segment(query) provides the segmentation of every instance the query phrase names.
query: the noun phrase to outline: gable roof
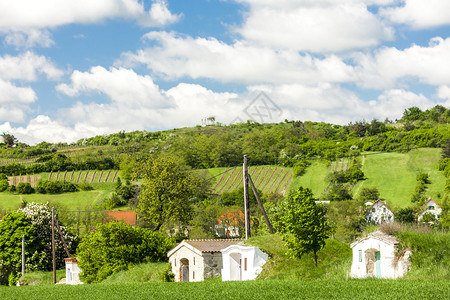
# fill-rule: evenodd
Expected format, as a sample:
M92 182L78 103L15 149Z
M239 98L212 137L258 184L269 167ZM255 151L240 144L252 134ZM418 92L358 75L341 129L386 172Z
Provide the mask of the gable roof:
M380 203L388 209L394 214L394 213L385 202L384 202L379 199L375 201L374 202L370 208L373 208L378 202Z
M380 231L376 231L374 232L373 232L364 237L363 237L356 241L351 244L350 247L352 248L358 244L367 240L371 239L375 239L383 242L387 244L391 244L394 245L399 243L396 237L391 235L386 234Z
M135 226L136 224L137 217L136 212L132 211L108 211L107 213L108 217L105 218L107 223L108 221L114 221L118 221L116 222L122 221L127 224Z
M440 206L437 201L433 199L430 197L429 198L422 206L421 209L423 209L430 201L434 201L432 202L436 203L436 205L440 207Z
M186 247L190 249L200 255L203 253L210 253L219 252L223 249L231 245L234 245L244 240L240 239L199 239L197 240L184 240L168 252L169 257L177 251L182 247Z

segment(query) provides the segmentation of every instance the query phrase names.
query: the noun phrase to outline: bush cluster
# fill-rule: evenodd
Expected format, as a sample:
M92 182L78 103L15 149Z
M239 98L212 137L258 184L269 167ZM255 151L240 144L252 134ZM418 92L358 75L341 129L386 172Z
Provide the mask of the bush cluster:
M69 192L75 192L79 190L77 185L73 183L66 181L61 181L55 180L57 181L47 180L39 180L39 181L36 187L36 191L39 193L44 194L57 194Z

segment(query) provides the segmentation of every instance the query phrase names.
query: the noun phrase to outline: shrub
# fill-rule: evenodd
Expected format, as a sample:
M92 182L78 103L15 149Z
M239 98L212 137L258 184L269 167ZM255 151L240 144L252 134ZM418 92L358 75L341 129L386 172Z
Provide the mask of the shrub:
M111 223L99 225L96 231L91 233L84 238L78 249L79 266L82 270L81 276L86 283L100 282L107 277L119 271L128 269L129 265L147 262L155 262L166 261L166 252L174 246L174 240L167 237L162 233L138 227L135 228L122 222L120 223L111 222Z
M36 188L37 192L43 194L58 194L68 192L74 192L78 191L78 188L76 184L66 181L58 181L44 180L40 180Z
M22 182L17 185L17 192L20 194L31 194L35 192L35 190L31 187L30 183L29 183Z
M429 179L429 175L426 173L419 173L416 178L416 181L419 183L425 184L429 184L430 183Z
M9 185L8 180L2 179L0 181L0 192L1 192L5 191L8 187Z
M94 188L88 183L83 182L78 184L78 188L83 191L87 191L94 190Z

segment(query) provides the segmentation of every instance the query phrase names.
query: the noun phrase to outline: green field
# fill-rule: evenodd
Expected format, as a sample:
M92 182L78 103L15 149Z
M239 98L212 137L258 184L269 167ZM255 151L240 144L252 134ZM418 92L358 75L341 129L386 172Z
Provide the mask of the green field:
M382 280L375 280L348 280L296 281L261 280L242 282L223 282L214 280L196 283L160 283L156 282L142 283L104 283L87 285L69 286L65 285L47 286L0 287L0 299L146 299L276 299L448 299L449 291L449 282L444 280L430 281Z
M18 208L24 199L29 203L34 202L41 203L50 202L62 204L65 208L75 209L84 208L88 206L93 206L101 202L110 195L114 188L114 183L94 183L90 185L95 189L91 191L83 191L68 193L49 195L51 194L38 194L38 193L26 195L13 194L8 192L4 192L0 193L0 208L8 210L14 210Z
M445 185L445 177L442 172L438 171L438 162L441 158L441 150L434 148L424 148L413 150L407 153L392 153L370 154L364 155L359 159L362 165L362 169L367 179L356 184L352 191L354 198L357 198L360 190L364 187L376 187L380 193L380 198L385 199L392 208L403 208L411 205L410 200L416 185L416 178L417 174L424 172L428 174L431 182L429 185L425 195L439 201L440 197L443 193ZM312 161L312 163L303 176L295 178L290 185L290 189L299 186L309 187L318 198L327 187L326 176L330 172L340 168L344 162L334 163L327 167L325 161L321 160Z

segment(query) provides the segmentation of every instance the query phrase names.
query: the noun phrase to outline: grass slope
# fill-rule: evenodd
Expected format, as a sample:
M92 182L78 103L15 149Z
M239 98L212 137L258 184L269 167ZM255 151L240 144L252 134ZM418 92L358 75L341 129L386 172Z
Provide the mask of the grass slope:
M304 255L301 259L295 258L288 256L288 251L280 235L268 235L253 237L244 243L258 247L270 256L269 261L263 266L263 271L258 278L263 279L288 280L332 279L341 280L345 280L346 276L346 269L351 267L351 248L346 244L336 240L328 239L324 248L318 252L318 268L315 267L312 253Z

